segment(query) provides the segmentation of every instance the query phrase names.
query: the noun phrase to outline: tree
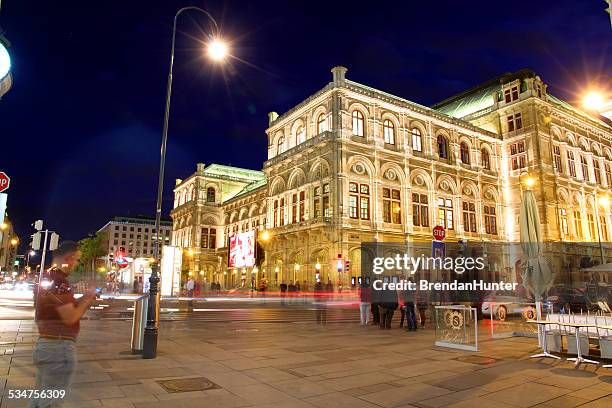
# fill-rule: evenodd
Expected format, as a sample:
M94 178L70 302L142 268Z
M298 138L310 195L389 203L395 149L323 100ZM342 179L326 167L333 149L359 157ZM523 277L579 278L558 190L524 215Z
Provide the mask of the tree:
M107 249L105 245L106 239L106 234L98 232L95 236L86 238L79 241L79 248L81 252L81 263L86 268L90 268L95 280L96 264L96 260L102 256L106 255Z

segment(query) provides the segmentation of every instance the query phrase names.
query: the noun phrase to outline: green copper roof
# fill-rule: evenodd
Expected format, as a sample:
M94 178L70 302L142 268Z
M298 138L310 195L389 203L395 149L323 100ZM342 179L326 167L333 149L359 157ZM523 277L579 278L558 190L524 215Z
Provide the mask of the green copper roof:
M610 127L611 126L595 116L590 115L583 111L577 108L565 101L558 98L554 96L547 92L547 98L549 102L553 103L573 112L574 113L594 121L606 127Z
M225 177L241 179L247 181L256 181L265 180L265 174L261 171L247 169L216 164L211 164L204 169L203 173L206 175L210 175L220 177Z
M481 89L462 98L456 99L444 105L435 106L436 110L449 116L457 118L463 118L469 115L487 108L493 106L495 101L493 95L499 92L500 84L496 84Z

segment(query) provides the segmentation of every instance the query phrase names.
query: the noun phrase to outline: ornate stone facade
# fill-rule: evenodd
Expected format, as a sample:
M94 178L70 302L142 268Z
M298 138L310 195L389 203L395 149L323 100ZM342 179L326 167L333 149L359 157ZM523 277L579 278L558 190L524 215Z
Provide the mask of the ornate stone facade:
M271 112L268 130L268 159L260 172L215 165L199 165L196 173L175 186L173 243L189 250L188 269L209 281L220 281L229 287L264 279L272 286L294 280L313 285L317 271L322 280L349 287L360 274L360 247L362 242L399 242L410 248L413 243L430 241L433 227L440 224L447 228L447 242L461 241L488 248L491 279L517 279L511 260L499 244L518 241L518 217L521 192L520 176L533 178L546 242L609 240L609 209L598 205L598 198L611 192L612 128L597 117L591 117L547 93L546 86L535 73L525 70L501 76L429 108L346 79L346 68L335 66L331 83L281 116ZM266 258L256 270L231 270L226 267L228 234L252 229L268 232L258 236ZM595 257L599 246L586 246L584 256ZM210 248L210 229L214 229L215 248ZM213 202L206 199L211 187L216 191Z

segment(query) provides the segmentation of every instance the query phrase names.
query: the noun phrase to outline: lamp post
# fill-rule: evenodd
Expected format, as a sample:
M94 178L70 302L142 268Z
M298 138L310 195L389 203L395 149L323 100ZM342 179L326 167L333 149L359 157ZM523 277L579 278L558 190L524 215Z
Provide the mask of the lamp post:
M174 17L172 34L170 60L169 71L167 83L165 109L160 154L157 199L156 207L155 224L154 256L155 261L152 265L152 271L150 279L149 300L147 314L147 323L145 328L143 344L143 358L148 359L155 358L157 351L158 328L157 323L158 293L158 284L160 280L158 271L160 263L159 250L160 223L161 219L164 176L167 141L167 137L171 96L177 20L182 13L189 10L194 10L205 14L212 23L215 31L214 36L215 40L210 43L208 49L209 56L213 59L219 61L223 59L227 54L227 48L223 43L218 40L219 28L215 20L210 13L201 8L193 6L188 6L178 10Z

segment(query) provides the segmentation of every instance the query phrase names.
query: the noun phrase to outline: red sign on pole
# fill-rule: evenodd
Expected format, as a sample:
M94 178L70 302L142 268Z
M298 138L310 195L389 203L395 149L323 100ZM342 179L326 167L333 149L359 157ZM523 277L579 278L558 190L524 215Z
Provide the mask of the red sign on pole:
M6 173L0 171L0 193L3 192L9 188L10 183L10 179Z
M435 226L433 229L433 238L437 241L442 241L444 240L446 235L446 231L444 227L440 226Z
M128 261L124 258L118 258L116 261L117 266L121 269L126 268L128 265Z

